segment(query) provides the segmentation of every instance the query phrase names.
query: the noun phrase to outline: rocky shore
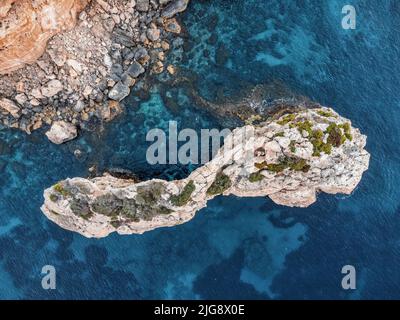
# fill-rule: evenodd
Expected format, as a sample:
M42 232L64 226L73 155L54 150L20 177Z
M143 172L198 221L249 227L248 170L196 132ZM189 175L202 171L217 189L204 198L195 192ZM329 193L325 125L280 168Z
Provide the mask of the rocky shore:
M368 169L370 156L365 149L366 137L357 129L352 126L350 121L340 116L332 109L319 106L313 109L289 108L258 124L249 124L234 130L225 140L225 144L211 161L192 172L186 179L171 181L154 179L142 182L105 175L92 179L76 178L63 180L43 192L45 201L41 209L48 218L63 228L79 233L87 237L104 237L113 232L124 234L141 233L158 228L179 225L192 219L196 212L207 205L208 201L219 195L234 195L240 197L268 197L277 204L288 206L306 207L315 202L317 193L322 192L333 194L351 194L360 181L363 173Z
M54 143L61 143L76 137L75 130L80 127L84 128L93 118L108 122L121 112L120 102L129 95L131 88L139 83L146 73L158 74L164 72L174 73L174 66L164 65L167 52L181 31L181 27L175 17L186 9L189 0L41 0L33 2L26 0L5 0L0 5L0 125L21 129L28 133L45 125L54 125L48 135Z

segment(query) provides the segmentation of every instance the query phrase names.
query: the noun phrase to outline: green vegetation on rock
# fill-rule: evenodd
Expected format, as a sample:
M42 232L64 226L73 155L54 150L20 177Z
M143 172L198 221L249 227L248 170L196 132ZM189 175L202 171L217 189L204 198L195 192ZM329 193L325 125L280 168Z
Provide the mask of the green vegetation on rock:
M113 220L109 223L116 229L117 229L122 225L122 221L118 220Z
M268 118L268 116L266 115L259 115L259 114L247 116L246 115L238 114L239 117L244 121L246 125L251 125L256 126L263 122L265 122Z
M306 131L309 135L309 137L312 133L312 123L308 120L304 120L306 121L300 121L293 124L292 125L291 127L297 127L297 128L302 135L303 130L304 131Z
M193 181L191 180L190 180L179 195L174 195L170 197L171 203L175 206L182 206L186 205L191 199L191 196L192 194L195 190L195 185Z
M266 169L269 171L277 173L283 172L285 169L289 169L295 171L300 171L305 172L305 173L309 171L310 167L305 159L293 157L282 157L278 163L266 163L268 162L256 163L255 165L259 170Z
M330 117L335 117L335 115L330 111L321 109L316 112L321 116L329 118Z
M215 195L222 194L223 192L231 187L232 183L229 177L221 172L216 175L216 177L214 181L208 189L207 191L207 195Z
M305 173L309 171L310 167L310 165L308 165L306 160L305 159L295 158L290 158L287 160L287 164L291 170L296 171L301 171Z
M354 140L353 139L351 132L351 127L349 123L347 123L339 125L340 128L344 130L344 134L347 140L348 139L350 141Z
M137 195L136 199L138 203L152 205L157 203L159 200L162 194L165 190L165 186L161 183L157 182L151 184L137 187Z
M292 122L290 125L291 128L297 128L302 135L303 132L307 132L309 141L313 144L313 156L321 156L322 151L326 154L331 154L332 150L332 147L338 147L342 145L346 140L352 141L353 138L351 134L351 127L349 123L341 124L339 125L331 121L324 133L321 129L313 130L313 124L308 120ZM324 110L319 110L318 113L323 113L324 116L328 117L334 116L334 114ZM295 145L291 140L290 148L291 152L295 153ZM281 166L275 166L270 169L275 170L280 170ZM328 134L327 143L324 142L324 134Z
M107 193L107 194L102 195L95 198L91 205L92 208L96 213L112 217L114 216L118 216L120 213L122 206L123 202L111 193Z
M91 207L94 212L111 217L111 221L129 221L138 222L142 220L151 221L156 216L169 214L174 211L161 204L162 202L161 196L165 190L164 184L157 182L146 185L138 186L136 190L138 195L133 199L121 199L111 193L109 193L99 196L92 201Z
M264 175L262 175L260 171L256 171L258 172L251 173L249 176L249 181L253 183L262 181L264 179Z
M322 151L323 152L327 153L325 154L330 154L331 152L332 144L331 146L330 142L324 143L323 139L324 137L324 133L322 130L318 129L317 130L313 130L310 136L309 135L309 139L313 146L313 156L320 156Z
M278 124L283 126L284 125L285 125L291 122L295 119L297 115L293 113L292 114L288 114L284 116L283 116L281 120L277 121Z
M329 134L328 139L328 143L332 144L332 146L337 147L341 146L346 140L347 139L351 141L353 138L350 132L350 126L348 123L344 124L338 125L335 123L330 123L330 124L326 130L326 134L327 132ZM343 128L343 133L342 131Z
M324 143L321 147L321 151L328 155L330 155L332 151L332 145L329 143Z
M70 206L71 210L75 215L80 217L86 220L90 219L90 218L93 214L91 210L87 199L83 196L76 196L78 197L73 197L71 201L70 202Z
M171 212L175 212L173 210L168 208L164 206L159 206L161 207L158 207L156 211L157 213L157 215L167 215L173 213Z
M54 185L53 190L60 194L64 197L69 197L71 194L65 187L62 183L56 183L58 184Z
M294 153L296 152L296 141L292 140L291 139L289 146L291 152Z
M322 151L323 153L330 155L333 147L340 147L347 140L352 141L353 139L351 132L351 127L349 123L337 124L333 122L329 122L329 126L324 133L321 129L313 130L313 123L309 120L305 120L300 117L296 120L297 114L292 113L284 116L277 123L281 125L285 125L289 123L290 128L297 128L301 134L307 132L309 141L313 144L313 156L321 156ZM264 167L269 168L270 171L281 172L288 167L279 162L278 164L269 164ZM324 117L337 117L333 112L329 110L320 109L315 112ZM291 141L289 147L291 152L295 154L296 150L295 141ZM278 132L273 136L283 136L284 132ZM324 140L325 134L329 135L325 144Z
M279 132L275 134L274 134L273 138L278 137L284 137L285 136L284 132Z

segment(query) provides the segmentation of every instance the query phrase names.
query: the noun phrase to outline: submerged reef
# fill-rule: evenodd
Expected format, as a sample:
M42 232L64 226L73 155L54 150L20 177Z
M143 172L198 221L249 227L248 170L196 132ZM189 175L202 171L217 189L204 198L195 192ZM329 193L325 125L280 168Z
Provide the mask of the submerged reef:
M352 126L349 120L342 117L330 108L320 107L307 109L299 106L295 108L282 108L273 115L256 123L249 123L232 131L226 138L224 144L212 160L192 172L186 179L170 181L156 179L140 182L130 179L123 179L109 175L88 179L80 178L66 179L47 189L44 193L45 200L41 209L48 218L63 228L77 232L87 237L104 237L115 231L121 234L140 234L157 228L179 225L192 219L196 212L207 206L208 201L219 195L235 195L239 197L268 197L277 204L295 207L306 207L314 203L318 192L350 194L360 182L363 172L368 169L370 156L365 149L366 137L357 129Z

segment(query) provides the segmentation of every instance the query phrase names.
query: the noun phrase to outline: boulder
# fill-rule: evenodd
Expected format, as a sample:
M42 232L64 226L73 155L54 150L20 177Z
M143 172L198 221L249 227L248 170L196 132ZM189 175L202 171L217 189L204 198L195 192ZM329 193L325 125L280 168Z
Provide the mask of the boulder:
M180 34L182 29L181 27L175 18L167 20L164 24L164 27L167 32L175 33L176 34Z
M143 12L147 12L149 9L150 5L150 1L148 0L137 0L136 5L136 9L139 11Z
M118 82L112 89L109 93L108 97L113 100L117 101L121 101L122 100L129 95L130 91L129 87L125 84L121 82Z
M77 137L77 128L73 124L63 121L56 121L58 122L54 122L50 129L46 134L49 140L55 144L61 144L71 140Z
M136 62L133 62L131 66L128 68L127 73L127 74L133 78L137 78L138 77L145 72L145 70L141 64L135 61Z
M12 101L6 98L2 98L0 101L0 112L10 114L15 118L19 118L19 114L20 108Z
M185 11L189 2L189 0L174 0L174 1L169 3L165 8L162 13L162 17L166 18L170 18L177 14L178 13Z
M147 38L152 41L156 41L159 40L161 33L159 29L157 28L151 28L147 30L146 35L147 33Z
M45 86L41 88L41 94L44 96L49 98L54 96L63 90L63 86L61 82L58 80L51 80Z
M150 57L147 50L144 48L142 47L137 49L134 55L134 59L139 62L143 64L145 64L150 58Z

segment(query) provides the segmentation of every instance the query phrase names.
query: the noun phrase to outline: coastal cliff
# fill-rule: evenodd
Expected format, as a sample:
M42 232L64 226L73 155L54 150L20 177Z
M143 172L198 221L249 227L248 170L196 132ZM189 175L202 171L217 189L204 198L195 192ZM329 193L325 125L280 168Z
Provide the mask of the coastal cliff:
M178 225L186 222L193 218L196 212L205 207L208 201L219 195L234 195L240 197L268 197L277 204L295 207L306 207L314 203L318 192L350 194L360 182L363 172L368 169L370 155L365 149L366 137L347 120L330 108L320 107L312 109L304 109L298 108L277 114L261 123L248 125L235 129L226 138L224 144L213 159L190 174L186 179L171 181L155 179L142 182L114 177L107 175L91 179L75 178L61 181L43 192L45 200L41 209L48 218L65 229L77 232L87 237L102 238L115 231L121 234L140 234L153 229Z
M41 0L37 1L25 0L3 0L0 4L0 17L1 21L0 32L0 74L5 74L14 71L28 63L33 63L43 54L48 40L59 32L68 30L74 27L78 13L87 5L88 0Z

